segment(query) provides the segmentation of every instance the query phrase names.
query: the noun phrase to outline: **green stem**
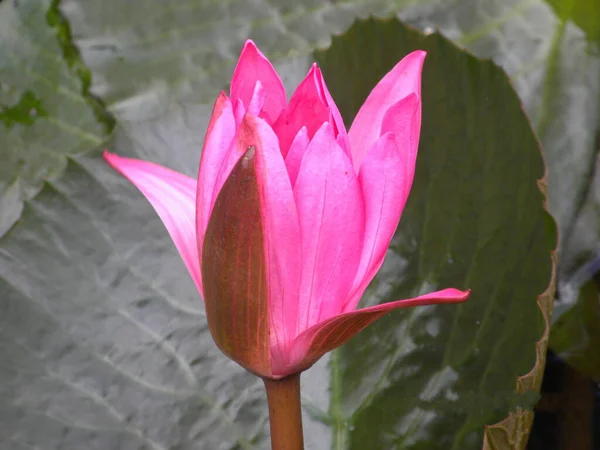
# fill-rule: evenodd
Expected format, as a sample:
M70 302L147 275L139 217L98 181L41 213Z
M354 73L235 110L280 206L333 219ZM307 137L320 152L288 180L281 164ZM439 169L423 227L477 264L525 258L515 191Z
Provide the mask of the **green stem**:
M340 350L336 349L331 354L331 358L329 364L331 376L330 380L331 392L331 397L329 410L329 414L331 418L333 431L333 438L332 449L339 450L346 448L346 420L342 408L342 397L340 361Z
M300 374L296 374L279 380L263 379L266 388L269 411L269 415L271 434L271 445L272 450L304 450L301 409L300 392Z

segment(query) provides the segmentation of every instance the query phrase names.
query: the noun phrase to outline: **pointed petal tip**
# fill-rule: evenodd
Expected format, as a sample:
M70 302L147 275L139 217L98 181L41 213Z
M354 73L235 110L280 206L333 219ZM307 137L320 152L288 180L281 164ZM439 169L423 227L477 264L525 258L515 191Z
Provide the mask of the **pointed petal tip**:
M268 59L255 42L251 39L247 39L244 44L241 51L240 56L240 60L244 54L253 53L267 60L268 62Z
M306 77L305 75L305 80L310 79L315 84L315 88L321 100L324 102L327 100L322 95L320 83L322 82L322 75L320 70L316 62L313 62L308 71Z
M460 303L466 301L469 297L471 292L470 288L464 291L456 288L447 288L442 290L429 293L418 297L408 299L393 301L395 302L384 303L375 307L364 308L367 309L384 309L388 307L394 308L395 307L409 307L423 305L454 303Z
M237 100L241 100L247 109L253 95L257 81L261 81L263 87L265 92L265 99L261 109L261 117L267 117L270 124L272 124L276 121L287 102L285 88L279 75L268 58L255 44L252 40L247 40L243 47L232 75L230 86L230 99L235 106Z
M120 155L109 151L105 149L102 155L103 159L113 168L127 177L127 174L123 171L130 167L137 167L140 165L158 166L154 163L134 158L126 157ZM171 170L172 169L164 168L167 170Z
M317 131L317 133L319 132L323 133L329 138L334 139L334 135L333 128L330 122L324 122Z
M118 156L108 151L108 149L104 149L102 155L103 159L109 163L116 158L118 158Z
M127 175L123 170L123 166L127 164L129 158L125 158L115 153L112 153L105 149L102 155L103 159L114 169L118 172L127 177Z
M428 52L421 50L417 50L412 52L407 55L398 63L397 67L403 66L406 72L410 72L418 74L417 83L419 89L413 92L420 96L420 91L421 79L423 68L424 62Z
M247 38L245 42L243 48L244 49L248 48L246 47L251 47L257 49L257 47L254 41L250 38Z
M416 50L410 53L409 53L401 60L399 64L401 63L413 65L415 69L421 70L425 59L427 55L427 52L423 50Z
M329 146L338 145L335 137L333 125L329 122L323 122L317 130L314 135L310 140L311 142L316 139L325 139L324 143L326 142Z
M415 55L413 56L417 59L419 59L422 61L424 60L427 54L427 52L423 50L416 50L408 54L407 56Z

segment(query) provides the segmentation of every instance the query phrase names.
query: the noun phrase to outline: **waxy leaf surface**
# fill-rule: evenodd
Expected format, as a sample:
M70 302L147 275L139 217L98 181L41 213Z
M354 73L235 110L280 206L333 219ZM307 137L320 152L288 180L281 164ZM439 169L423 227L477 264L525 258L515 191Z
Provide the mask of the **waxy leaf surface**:
M65 0L0 1L0 118L0 154L11 163L0 171L0 212L6 225L0 228L0 357L0 432L2 448L89 449L260 449L269 446L265 398L261 383L221 355L212 341L197 292L157 216L141 195L100 160L101 148L154 161L194 177L212 104L229 77L244 39L253 38L277 65L289 93L308 71L314 47L327 48L332 34L343 34L359 16L396 14L422 28L435 27L480 57L492 58L507 70L542 139L550 168L550 205L562 228L573 220L594 153L592 123L597 123L599 66L583 31L558 16L543 0L335 1L298 0L204 2L137 2ZM553 233L535 183L544 174L538 147L504 75L490 63L478 61L436 36L423 41L396 24L367 24L368 52L338 42L330 54L321 54L329 86L351 86L335 93L348 124L368 90L387 66L421 44L430 52L425 76L431 92L424 98L424 134L415 187L387 262L364 300L363 306L448 286L473 288L474 301L463 307L447 306L399 312L303 375L306 443L309 449L371 448L400 448L481 448L483 423L495 423L508 415L508 403L532 405L532 399L516 395L516 378L535 366L535 341L543 335L544 319L534 300L548 286ZM357 61L350 71L336 68L335 58ZM498 430L495 449L508 440L504 429ZM100 111L92 95L106 106Z

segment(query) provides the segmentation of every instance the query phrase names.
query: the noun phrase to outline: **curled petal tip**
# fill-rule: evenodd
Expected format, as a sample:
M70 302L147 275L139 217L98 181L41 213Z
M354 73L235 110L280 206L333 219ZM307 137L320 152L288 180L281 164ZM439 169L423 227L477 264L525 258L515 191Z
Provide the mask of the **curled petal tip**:
M469 289L465 291L459 291L457 290L458 295L459 293L460 299L459 301L465 301L469 298L471 293L471 289Z
M436 299L434 303L460 303L465 301L469 298L471 291L470 289L465 290L461 290L454 288L447 288L440 291L424 295L420 297L424 304L428 304L432 299Z
M470 289L463 291L458 289L452 288L447 288L437 293L438 299L440 304L447 303L461 303L467 301L471 293Z

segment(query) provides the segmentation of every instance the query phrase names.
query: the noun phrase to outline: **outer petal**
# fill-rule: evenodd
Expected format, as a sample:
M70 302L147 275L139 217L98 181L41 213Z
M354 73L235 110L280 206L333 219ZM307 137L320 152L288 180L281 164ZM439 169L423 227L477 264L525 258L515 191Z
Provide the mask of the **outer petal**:
M354 283L353 291L344 308L344 313L355 309L364 291L383 263L386 252L397 227L412 185L418 140L418 130L416 130L417 138L414 138L419 100L416 95L412 94L390 108L384 119L384 130L388 128L396 133L387 132L371 147L360 169L359 179L365 202L365 240L360 263Z
M353 157L354 166L358 170L364 159L367 151L371 146L382 134L381 129L385 113L393 105L408 95L414 93L420 98L422 66L426 55L425 51L414 51L405 57L389 72L384 76L371 92L356 116L348 134ZM420 121L420 109L419 111L419 123Z
M202 295L202 285L200 271L195 228L195 219L196 181L192 178L172 170L150 162L122 157L105 151L103 156L108 163L128 179L138 188L151 204L163 222L176 246L191 276Z
M274 123L286 105L286 98L285 89L281 80L274 68L267 58L256 46L253 41L247 40L243 48L236 67L232 76L231 87L230 91L232 103L235 104L239 98L248 109L255 87L257 81L260 81L266 94L261 116L265 118L270 124Z
M311 139L323 123L329 121L331 113L321 85L319 68L314 63L305 78L296 89L290 100L288 108L279 118L273 127L280 141L280 147L284 157L287 156L290 146L298 132L304 125L307 129L308 135Z
M317 324L303 333L295 340L291 354L291 364L283 371L284 375L295 373L305 370L315 363L324 354L342 345L359 332L384 315L395 309L435 304L452 303L467 301L470 291L461 291L451 288L414 298L387 303L342 314Z
M302 281L300 292L297 334L315 324L340 313L354 280L362 248L364 229L364 205L357 179L350 160L341 148L334 137L331 125L326 123L316 133L304 156L294 189L294 194L300 222L302 251Z
M232 146L236 131L236 126L231 103L223 91L216 100L208 127L204 143L198 175L196 203L196 231L198 238L199 259L201 256L202 242L210 214L218 192L222 184L217 186L218 176Z
M278 139L269 125L264 120L246 114L239 131L238 144L239 148L248 148L252 146L256 147L256 167L261 206L261 217L264 233L270 316L273 369L287 362L286 353L294 337L298 307L298 294L300 282L300 229L291 185L279 146Z

